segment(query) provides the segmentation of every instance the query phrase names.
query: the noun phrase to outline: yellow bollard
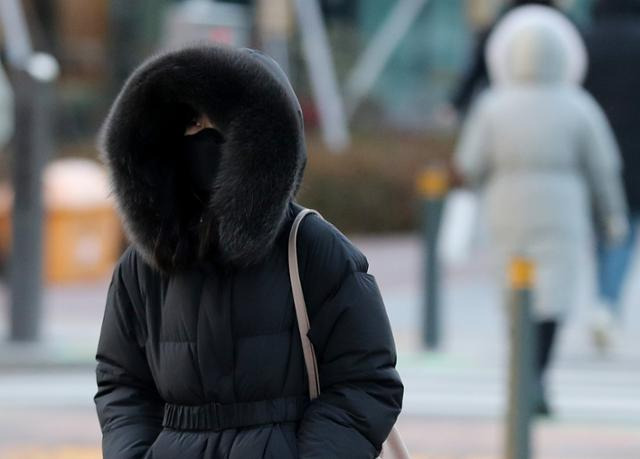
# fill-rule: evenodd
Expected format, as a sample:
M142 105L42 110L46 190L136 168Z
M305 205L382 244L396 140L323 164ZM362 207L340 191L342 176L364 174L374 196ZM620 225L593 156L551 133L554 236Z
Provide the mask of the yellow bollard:
M533 416L533 403L535 391L535 359L536 339L532 317L533 295L533 290L535 279L535 265L528 257L516 256L511 261L508 271L510 287L510 306L509 310L510 324L510 356L508 388L508 404L506 416L506 459L531 459L531 420Z
M423 279L423 299L424 303L423 312L423 322L422 339L424 346L428 349L434 350L438 348L440 341L440 311L439 302L440 272L437 254L437 248L441 217L444 205L444 201L449 185L448 174L445 168L432 166L425 169L419 176L416 184L418 193L420 197L422 210L422 225L424 245Z
M535 272L533 262L528 258L521 256L517 256L512 259L509 269L509 273L510 285L513 290L531 289L534 282L534 276Z
M423 198L431 199L443 197L447 192L449 187L449 181L448 174L445 168L441 167L432 166L424 169L418 177L417 184L417 190L420 196Z

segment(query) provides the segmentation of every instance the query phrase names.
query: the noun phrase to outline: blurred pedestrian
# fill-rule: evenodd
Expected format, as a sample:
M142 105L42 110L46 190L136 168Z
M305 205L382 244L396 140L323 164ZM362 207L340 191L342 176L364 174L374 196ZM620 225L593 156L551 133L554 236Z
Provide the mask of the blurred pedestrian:
M103 130L102 147L113 181L115 195L132 244L119 260L110 285L98 349L96 406L103 434L103 455L109 459L153 457L189 459L335 457L376 458L400 411L403 388L396 369L395 347L385 309L365 257L334 227L315 215L304 220L297 238L300 273L310 319L309 337L315 347L321 391L318 399L310 400L289 275L287 254L290 227L302 208L292 201L302 177L306 156L301 109L285 74L272 59L252 50L207 46L181 49L149 60L133 73L116 100Z
M595 6L592 24L585 35L590 64L585 83L586 88L600 104L609 119L619 144L624 163L623 179L629 208L629 233L623 244L610 248L602 234L598 238L598 261L597 265L599 301L594 311L592 330L595 344L603 350L609 345L620 315L620 298L636 244L638 229L640 222L640 130L638 126L640 119L640 22L640 0L600 0Z
M585 51L577 31L565 17L553 9L541 6L526 6L512 11L495 30L488 43L487 56L492 84L472 108L457 148L455 162L457 169L468 184L486 188L487 210L490 229L503 271L511 257L523 254L532 258L536 266L536 280L534 290L534 314L538 348L538 370L536 410L541 414L549 413L544 387L544 375L550 359L559 325L575 301L581 255L588 248L591 234L590 195L611 244L619 242L626 234L625 203L621 185L619 152L606 118L597 104L580 86L585 69Z

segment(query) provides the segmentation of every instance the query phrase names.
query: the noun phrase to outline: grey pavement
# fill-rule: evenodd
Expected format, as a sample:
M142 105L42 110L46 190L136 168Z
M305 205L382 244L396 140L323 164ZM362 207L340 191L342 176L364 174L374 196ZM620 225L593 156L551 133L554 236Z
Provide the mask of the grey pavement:
M0 284L0 336L4 339L0 340L0 370L16 369L28 367L68 367L92 365L99 334L109 280L109 278L91 283L49 286L45 287L41 338L39 342L27 344L13 344L8 342L9 328L8 318L9 298L6 284Z
M398 363L406 388L404 413L421 416L500 417L505 409L508 353L506 316L500 288L491 265L489 254L481 251L461 266L445 268L441 305L443 313L443 343L438 353L425 353L420 351L421 297L421 246L418 238L402 236L386 238L355 238L355 243L368 255L371 271L378 279L400 352ZM637 265L631 274L625 294L624 316L614 347L604 356L593 348L589 332L590 309L593 300L589 295L588 281L589 270L585 274L579 304L566 319L549 376L550 397L556 411L556 420L569 421L627 422L640 428L640 284L636 281L640 276Z
M444 337L442 352L451 357L473 364L484 363L494 365L506 359L506 323L500 295L492 272L487 254L482 252L473 256L472 261L456 268L445 270L442 301ZM97 342L109 278L87 284L46 287L44 302L43 337L40 343L32 346L7 346L6 340L0 344L0 367L6 368L10 354L35 358L38 352L52 363L82 363L91 360ZM353 238L369 259L371 272L376 276L385 301L400 354L411 354L420 351L421 297L421 246L417 236L404 235L396 237ZM625 316L616 347L606 359L599 359L602 365L640 367L640 281L640 272L637 268L632 274L625 297ZM587 331L588 305L585 300L569 317L561 335L557 361L560 366L590 365L599 360L591 345ZM0 337L6 337L8 332L8 294L6 285L0 283ZM27 362L27 357L16 361Z
M476 362L492 362L503 361L506 356L506 323L501 291L490 261L490 254L482 250L472 255L470 262L444 270L442 291L443 331L444 337L443 352ZM394 331L399 350L403 352L419 351L420 337L422 285L421 246L418 236L400 236L381 238L353 238L355 242L368 257L371 271L377 278ZM640 264L636 264L630 276L624 296L623 319L615 347L606 360L630 365L640 369L640 273ZM589 339L588 328L592 300L588 295L588 285L583 285L578 306L568 316L561 332L557 360L564 365L577 365L594 361L596 355Z
M99 428L91 400L93 393L93 375L90 369L56 370L51 369L47 371L18 372L0 377L0 456L4 459L76 458L91 459L99 457ZM413 459L497 459L503 456L504 428L500 417L423 415L413 415L406 409L399 421L398 426L411 452ZM539 421L534 430L535 459L637 459L640 452L640 426L625 421L583 420L564 420ZM456 388L441 388L439 392L443 394ZM412 401L407 399L405 407L410 408Z
M445 459L498 458L502 447L502 421L505 408L505 390L507 353L505 316L487 253L477 253L471 262L445 271L443 291L443 346L438 352L426 353L420 349L421 299L421 249L418 237L405 235L385 238L353 238L368 257L371 271L378 279L395 335L399 352L398 366L405 383L405 400L400 426L416 458ZM92 284L47 287L45 297L43 338L39 344L27 346L0 344L0 457L10 457L2 449L26 444L79 445L93 451L82 457L94 457L99 433L91 398L95 391L93 361L109 278ZM551 398L557 414L552 420L538 423L535 433L539 459L640 459L640 295L639 270L635 269L625 296L625 315L615 348L606 356L598 355L591 346L587 329L589 304L586 299L567 319L550 376ZM6 336L8 299L6 287L0 287L0 335ZM52 426L43 425L43 420L51 421Z

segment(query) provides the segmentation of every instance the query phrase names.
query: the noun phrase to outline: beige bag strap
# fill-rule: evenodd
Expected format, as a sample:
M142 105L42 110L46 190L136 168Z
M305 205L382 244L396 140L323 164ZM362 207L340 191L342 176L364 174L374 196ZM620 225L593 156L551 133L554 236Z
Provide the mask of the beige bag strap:
M288 261L290 278L299 332L301 340L303 353L308 377L309 393L311 400L317 398L320 392L320 388L316 357L313 345L308 336L310 327L306 305L299 274L298 258L297 253L297 234L302 221L307 215L314 214L322 217L318 212L310 209L303 209L296 217L292 225L289 238L288 251Z
M313 214L323 218L317 211L310 209L303 209L296 217L291 228L288 244L288 261L290 278L298 326L309 383L309 395L311 400L316 399L320 393L319 376L315 352L313 345L308 336L310 325L299 273L297 250L297 235L301 223L306 216ZM383 446L380 458L385 459L410 459L408 451L396 428L394 426Z

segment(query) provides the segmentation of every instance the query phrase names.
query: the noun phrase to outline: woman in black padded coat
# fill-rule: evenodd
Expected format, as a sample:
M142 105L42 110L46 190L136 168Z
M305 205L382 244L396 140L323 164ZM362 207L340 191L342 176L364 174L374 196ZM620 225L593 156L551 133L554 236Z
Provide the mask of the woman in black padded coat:
M373 276L367 274L367 260L334 226L313 215L304 220L298 238L301 277L311 323L310 337L318 357L321 396L309 403L303 358L288 275L287 240L293 218L301 208L292 201L302 177L306 157L301 109L285 76L273 60L255 51L206 46L182 49L150 59L131 75L113 106L101 133L101 151L110 171L114 192L131 244L118 263L110 285L98 350L96 406L103 434L104 458L133 459L369 458L375 458L401 410L403 386L395 369L396 352L385 309Z

